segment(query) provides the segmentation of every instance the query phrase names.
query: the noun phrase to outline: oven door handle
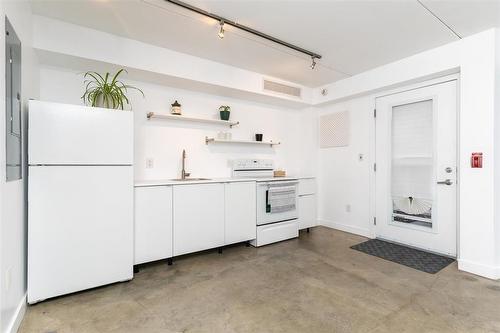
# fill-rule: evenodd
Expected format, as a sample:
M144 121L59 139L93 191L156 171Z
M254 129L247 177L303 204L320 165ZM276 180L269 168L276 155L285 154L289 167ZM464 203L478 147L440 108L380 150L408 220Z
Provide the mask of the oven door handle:
M278 182L274 182L266 184L270 187L280 187L293 186L298 184L298 182L297 181L293 181L289 182L280 181Z
M265 201L266 209L266 213L270 213L271 211L271 206L269 202L269 190L268 188L265 192Z

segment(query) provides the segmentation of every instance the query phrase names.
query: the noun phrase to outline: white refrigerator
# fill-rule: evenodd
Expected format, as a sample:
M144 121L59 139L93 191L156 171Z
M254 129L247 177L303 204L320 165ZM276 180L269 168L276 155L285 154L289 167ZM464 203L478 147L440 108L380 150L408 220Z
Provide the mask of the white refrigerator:
M28 286L27 297L30 304L49 298L103 285L133 279L133 112L37 101L29 101L28 140Z

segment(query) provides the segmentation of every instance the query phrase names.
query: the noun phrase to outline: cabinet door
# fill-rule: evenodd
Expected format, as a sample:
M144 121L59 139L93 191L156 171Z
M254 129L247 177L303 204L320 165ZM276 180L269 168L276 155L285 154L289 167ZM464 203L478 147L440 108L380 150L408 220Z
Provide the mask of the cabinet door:
M174 204L174 209L173 248L175 256L217 247L224 245L224 184L194 184L192 185L180 185L174 186L173 192Z
M134 263L138 264L172 257L172 186L156 186L154 187L139 187L135 188L135 258Z
M225 184L225 244L230 244L256 239L256 186L255 182L236 182Z
M317 225L316 208L316 195L305 195L303 196L299 196L298 200L299 218L299 229L303 229L315 226Z

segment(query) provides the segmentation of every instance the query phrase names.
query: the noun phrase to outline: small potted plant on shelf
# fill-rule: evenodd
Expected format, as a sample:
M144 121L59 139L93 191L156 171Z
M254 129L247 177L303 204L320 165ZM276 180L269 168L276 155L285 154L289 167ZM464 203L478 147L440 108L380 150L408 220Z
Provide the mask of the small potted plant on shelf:
M228 121L230 117L230 113L231 109L230 106L220 106L219 109L221 121L222 120Z
M142 90L133 86L125 84L117 78L124 72L127 73L125 69L121 69L111 77L109 72L103 75L96 72L90 71L85 73L84 76L85 92L81 98L84 100L85 104L94 107L99 107L124 110L124 104L130 105L129 99L127 95L129 89L137 90L144 96Z

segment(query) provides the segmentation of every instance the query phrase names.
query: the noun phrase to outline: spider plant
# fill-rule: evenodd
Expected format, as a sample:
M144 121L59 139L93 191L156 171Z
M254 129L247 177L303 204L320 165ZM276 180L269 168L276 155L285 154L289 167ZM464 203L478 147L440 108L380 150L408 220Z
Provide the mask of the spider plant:
M84 76L85 92L81 98L84 100L85 104L94 107L102 107L116 109L124 109L124 104L130 105L129 99L127 96L128 89L138 90L144 98L144 94L142 90L133 86L125 84L117 78L124 72L127 73L126 69L120 69L111 79L111 75L108 71L104 76L96 72L92 71L86 72Z

